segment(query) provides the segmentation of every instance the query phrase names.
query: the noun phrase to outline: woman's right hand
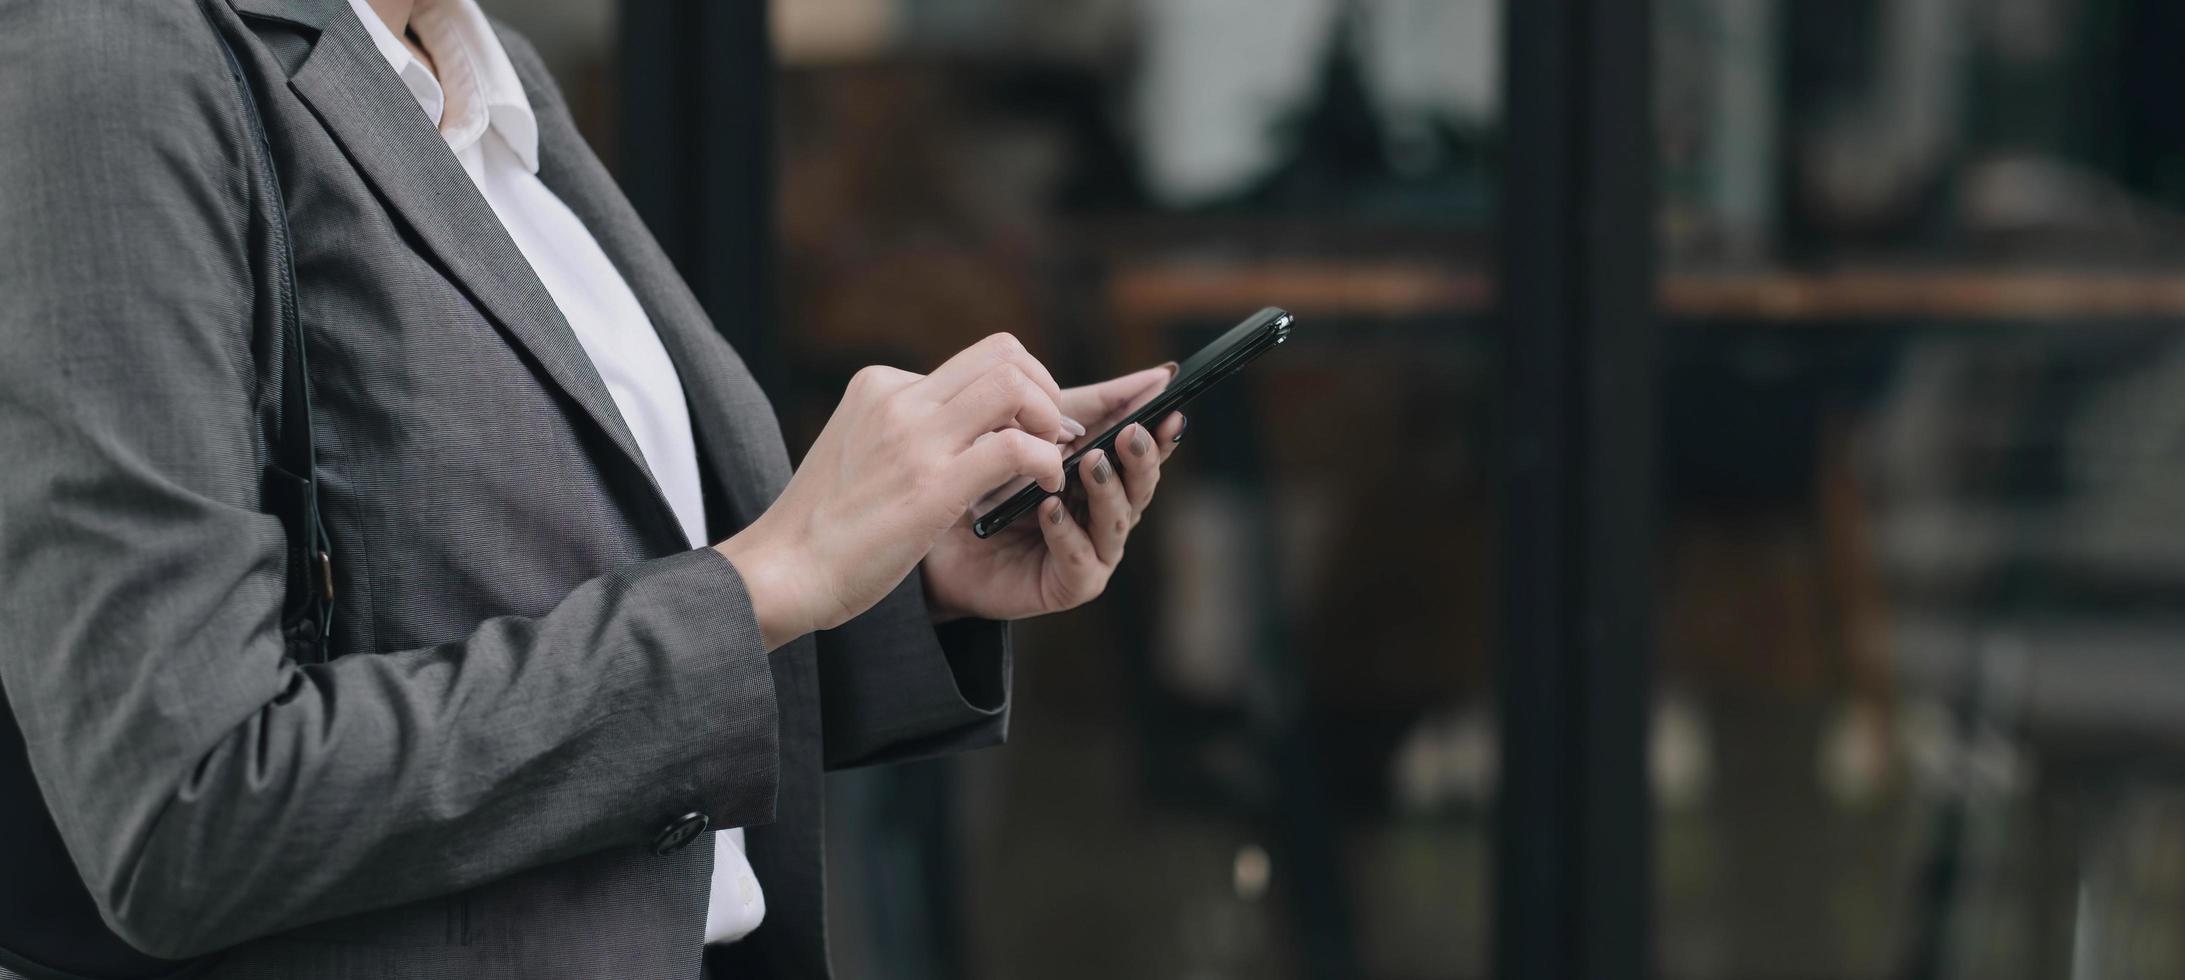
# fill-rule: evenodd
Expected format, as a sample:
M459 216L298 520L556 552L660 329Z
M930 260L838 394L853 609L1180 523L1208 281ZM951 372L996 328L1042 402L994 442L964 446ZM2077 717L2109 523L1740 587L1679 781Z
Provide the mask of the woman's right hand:
M1045 368L1008 334L997 334L971 346L925 376L883 367L868 367L855 374L836 410L777 501L746 529L714 547L734 564L746 585L769 651L805 633L837 626L874 605L898 584L979 497L1022 476L1058 491L1064 482L1061 445L1085 434L1083 426L1060 413L1058 387Z

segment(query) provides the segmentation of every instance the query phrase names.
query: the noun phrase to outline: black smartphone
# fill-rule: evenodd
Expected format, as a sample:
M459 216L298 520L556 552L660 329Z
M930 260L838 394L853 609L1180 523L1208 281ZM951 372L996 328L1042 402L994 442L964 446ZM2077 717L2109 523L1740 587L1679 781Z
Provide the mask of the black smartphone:
M1078 465L1086 453L1098 448L1113 456L1115 441L1124 428L1134 423L1143 424L1150 433L1166 416L1262 354L1288 339L1295 317L1282 309L1269 307L1251 316L1181 363L1173 380L1151 398L1128 409L1093 430L1099 434L1080 440L1064 463L1066 477L1065 494L1078 489L1079 476ZM1035 483L1028 483L972 523L975 535L983 539L1001 531L1051 494Z

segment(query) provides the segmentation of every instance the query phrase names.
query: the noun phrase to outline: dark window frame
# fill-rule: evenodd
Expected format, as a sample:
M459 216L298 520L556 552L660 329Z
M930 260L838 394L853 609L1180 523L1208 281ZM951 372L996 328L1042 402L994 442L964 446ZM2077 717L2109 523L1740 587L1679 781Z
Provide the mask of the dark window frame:
M1503 164L1502 283L1505 356L1501 659L1498 666L1503 760L1496 834L1495 971L1503 978L1635 978L1651 975L1652 826L1646 760L1653 650L1653 594L1658 325L1655 303L1651 5L1643 0L1512 1L1506 5L1507 157Z

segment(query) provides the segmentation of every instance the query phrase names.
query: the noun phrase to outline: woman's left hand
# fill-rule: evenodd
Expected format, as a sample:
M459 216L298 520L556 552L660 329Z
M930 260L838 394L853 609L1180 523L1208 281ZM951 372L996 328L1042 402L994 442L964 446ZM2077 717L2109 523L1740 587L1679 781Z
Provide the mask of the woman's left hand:
M1156 423L1156 432L1135 424L1118 435L1114 454L1092 451L1081 461L1079 475L1087 502L1085 522L1081 525L1056 496L990 538L981 540L971 531L972 512L938 540L922 563L927 598L936 622L968 617L1010 621L1065 610L1099 597L1123 556L1127 539L1155 495L1163 462L1173 453L1187 421L1180 413L1171 413ZM1087 386L1062 390L1059 406L1066 416L1089 420L1110 418L1169 383L1175 368L1165 365ZM983 513L991 499L973 510Z

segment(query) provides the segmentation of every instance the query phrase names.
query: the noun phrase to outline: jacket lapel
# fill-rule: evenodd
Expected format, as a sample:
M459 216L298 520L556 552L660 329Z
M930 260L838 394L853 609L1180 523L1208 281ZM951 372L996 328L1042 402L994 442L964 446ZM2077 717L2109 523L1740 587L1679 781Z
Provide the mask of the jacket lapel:
M641 475L662 517L673 514L645 464L642 455L597 371L551 297L465 171L352 16L329 16L309 55L289 83L351 157L361 172L459 285L535 362L546 379L568 396Z
M673 516L611 396L551 297L454 157L341 0L236 0L239 9L317 29L320 37L290 79L291 86L350 155L361 172L459 285L535 360L548 381L564 392L642 474L661 515ZM514 59L540 122L540 177L589 228L639 298L681 377L698 442L739 528L764 512L792 471L771 405L741 360L713 328L704 311L603 166L587 146L533 64Z
M603 165L583 141L564 107L541 94L548 90L523 59L516 62L537 114L540 132L540 178L587 226L640 300L677 369L690 407L695 434L738 528L765 512L792 473L773 407L741 359L713 327L704 310Z

